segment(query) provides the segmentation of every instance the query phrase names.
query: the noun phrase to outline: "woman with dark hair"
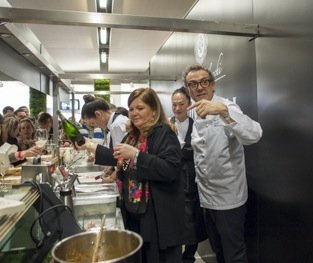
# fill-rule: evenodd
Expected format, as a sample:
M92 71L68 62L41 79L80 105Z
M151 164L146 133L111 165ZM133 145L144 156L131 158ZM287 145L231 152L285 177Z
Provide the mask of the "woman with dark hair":
M113 112L110 108L110 105L103 99L98 98L93 101L87 103L83 106L81 114L82 117L90 129L100 128L110 133L107 144L109 147L113 147L120 143L126 133L126 126L129 120L127 117L121 114Z
M83 96L83 101L84 99L85 104L95 100L95 97L93 95L87 94Z
M14 113L14 108L11 106L5 106L2 111L3 115L4 115L8 113Z
M49 137L48 139L51 140L53 137L53 117L47 112L41 112L40 114L39 112L37 119L38 127L41 129L46 129L48 133Z
M125 116L119 113L113 112L111 108L111 105L104 100L100 98L96 98L96 99L85 104L82 109L82 118L89 128L90 129L94 130L94 137L99 139L101 136L97 130L101 129L104 134L103 136L104 138L102 144L113 149L114 146L121 142L124 137L126 133L126 127L129 121L128 117ZM102 180L107 183L116 181L116 173L114 167L109 168L107 167L104 174Z
M141 88L133 91L130 95L128 101L130 123L127 130L127 135L120 144L114 147L114 151L100 145L95 145L88 141L81 148L95 153L95 163L105 165L118 165L118 184L121 196L121 207L125 228L139 233L142 237L144 242L141 252L143 263L181 263L181 247L184 229L184 207L183 182L180 175L181 159L181 152L179 143L175 133L172 129L161 105L159 98L152 88Z
M127 117L128 117L128 110L125 108L121 106L120 106L116 107L116 108L115 112L118 113L119 113Z
M195 262L195 254L199 243L207 238L206 232L204 231L205 227L202 215L202 209L201 209L196 181L195 164L194 165L193 151L191 145L191 135L194 120L188 116L188 108L191 104L191 100L184 87L181 87L173 92L171 97L172 103L172 110L174 115L170 120L175 125L177 136L181 144L183 157L182 160L182 176L184 180L185 206L185 215L184 220L185 224L184 237L184 249L182 259L182 263L190 263Z

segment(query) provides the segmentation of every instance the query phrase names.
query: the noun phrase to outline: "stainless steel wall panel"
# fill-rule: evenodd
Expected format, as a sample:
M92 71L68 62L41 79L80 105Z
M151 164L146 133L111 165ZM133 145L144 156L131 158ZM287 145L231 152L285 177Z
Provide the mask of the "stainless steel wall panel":
M275 256L277 262L313 262L313 256L312 246L313 240L313 213L312 209L313 201L312 189L313 183L313 152L312 147L313 143L312 106L313 93L312 89L313 77L313 36L312 32L313 24L313 1L301 0L296 2L280 0L274 1L260 1L255 1L255 21L268 25L268 32L282 32L293 37L272 37L256 39L256 52L259 117L264 129L264 135L259 148L259 173L253 178L258 194L262 199L259 212L260 232L259 249L260 253L259 262L271 262Z
M227 75L218 81L217 93L231 99L235 97L237 102L245 112L260 122L264 131L263 137L257 145L246 147L246 157L247 175L250 192L247 220L247 241L250 262L288 262L313 262L312 246L313 240L313 197L312 193L313 181L313 149L312 101L313 65L312 39L313 17L313 2L308 0L292 1L285 0L272 1L255 0L246 2L246 11L226 7L226 11L215 6L211 13L204 9L201 13L201 20L209 17L218 20L223 19L223 11L227 13L224 19L258 23L268 36L255 39L221 36L208 36L207 54L203 63L207 66L216 63L216 57L223 52L222 75ZM175 33L152 60L151 67L152 74L165 72L178 76L187 65L196 63L193 49L197 34ZM170 92L179 86L179 80L171 85L164 83ZM207 5L216 4L216 1L207 1ZM156 86L161 87L163 82L158 82Z

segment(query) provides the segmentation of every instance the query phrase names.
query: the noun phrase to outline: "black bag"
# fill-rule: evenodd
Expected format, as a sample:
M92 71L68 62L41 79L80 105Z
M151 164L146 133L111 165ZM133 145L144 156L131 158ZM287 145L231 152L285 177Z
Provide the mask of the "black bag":
M122 195L122 201L124 206L127 211L133 214L143 214L146 212L149 199L149 185L147 181L138 181L135 169L127 169L127 171L120 171L117 173L122 173L119 177L123 182L121 197Z

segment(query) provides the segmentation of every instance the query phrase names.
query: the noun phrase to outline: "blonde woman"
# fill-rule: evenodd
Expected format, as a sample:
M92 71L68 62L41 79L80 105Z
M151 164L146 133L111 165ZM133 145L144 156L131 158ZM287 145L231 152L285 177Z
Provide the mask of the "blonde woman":
M2 135L1 135L3 144L5 142L16 145L18 146L18 142L17 138L19 131L19 121L16 117L12 116L10 117L5 117L3 122L2 129Z
M35 129L34 125L31 119L27 118L26 118L19 120L19 126L18 143L20 149L25 150L30 148L35 145L34 141L34 137Z
M42 153L42 149L39 148L35 146L32 147L24 150L22 150L18 143L17 137L18 133L18 128L19 121L15 118L17 117L6 117L1 127L1 133L0 146L6 142L6 143L13 144L18 146L18 150L16 153L9 155L10 161L13 165L17 165L21 163L25 160L26 157L31 157L36 156Z

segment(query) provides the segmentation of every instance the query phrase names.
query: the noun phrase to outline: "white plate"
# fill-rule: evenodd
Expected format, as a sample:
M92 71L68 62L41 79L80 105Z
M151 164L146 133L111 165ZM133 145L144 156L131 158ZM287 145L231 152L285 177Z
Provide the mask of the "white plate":
M23 211L25 208L25 204L21 201L13 200L5 198L0 197L0 217L5 216L5 215L9 216L16 213Z

